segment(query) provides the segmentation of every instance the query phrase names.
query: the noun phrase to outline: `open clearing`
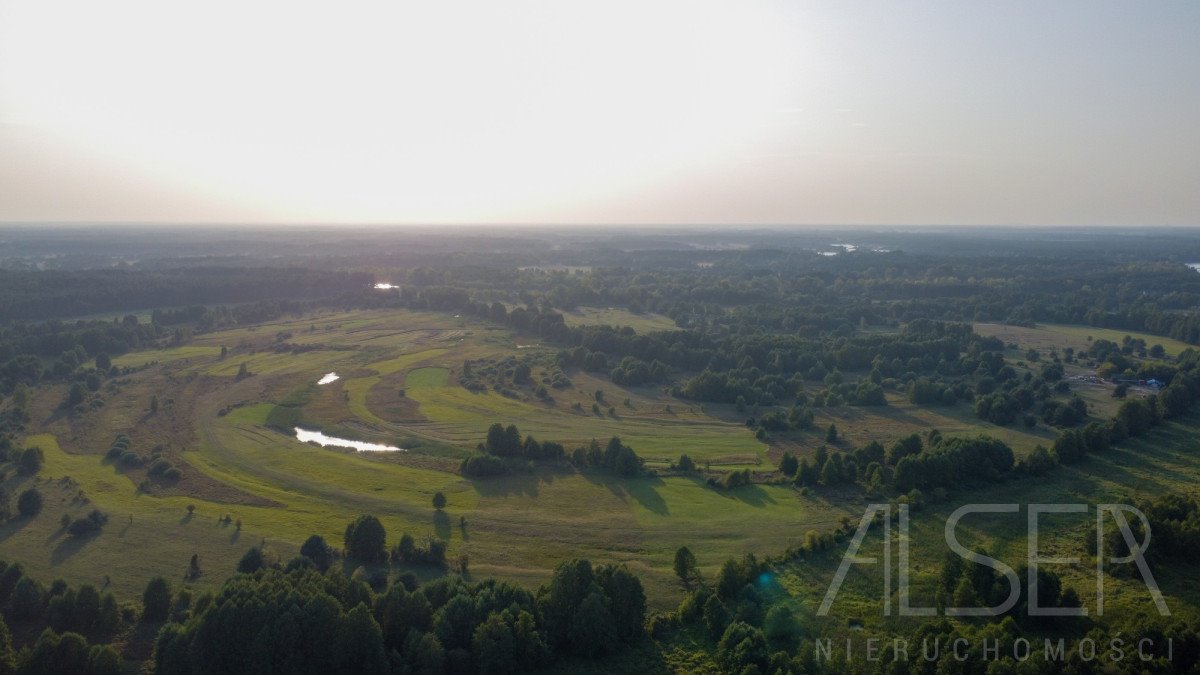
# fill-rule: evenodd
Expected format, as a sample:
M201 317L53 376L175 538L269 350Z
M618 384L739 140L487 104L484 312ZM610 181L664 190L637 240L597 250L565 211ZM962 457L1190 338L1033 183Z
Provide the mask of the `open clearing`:
M1171 338L1133 331L1099 328L1089 326L1056 324L1039 324L1034 328L990 323L975 323L974 330L981 335L998 337L1006 343L1017 343L1022 350L1032 348L1042 351L1057 349L1061 351L1070 346L1078 352L1086 351L1094 340L1102 339L1121 344L1124 337L1128 336L1135 339L1144 339L1147 348L1160 343L1168 355L1175 356L1193 346Z

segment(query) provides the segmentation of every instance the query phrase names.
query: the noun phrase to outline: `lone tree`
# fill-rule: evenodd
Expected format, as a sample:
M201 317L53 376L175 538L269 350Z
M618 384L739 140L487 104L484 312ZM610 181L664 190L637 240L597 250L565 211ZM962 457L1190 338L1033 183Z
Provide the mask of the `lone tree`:
M826 437L826 441L830 443L836 443L839 437L837 428L835 424L831 423L827 430Z
M152 396L150 403L149 409L151 414L156 414L158 410L159 406L157 396Z
M444 494L439 491L433 496L432 500L432 504L436 510L440 510L444 508L447 504L447 500Z
M693 580L697 578L698 574L696 567L696 560L689 548L685 546L681 546L676 552L674 560L674 571L681 581L686 585L690 585Z
M369 563L385 562L387 558L386 547L386 532L380 521L373 515L361 515L348 525L345 532L344 548L348 557L360 562Z

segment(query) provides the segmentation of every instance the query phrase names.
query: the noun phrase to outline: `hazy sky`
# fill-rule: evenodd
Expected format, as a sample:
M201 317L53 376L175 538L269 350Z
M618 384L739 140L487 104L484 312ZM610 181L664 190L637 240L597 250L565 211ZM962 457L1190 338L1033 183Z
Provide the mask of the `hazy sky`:
M825 2L485 1L355 2L0 0L0 220L175 221L910 224L1103 224L1200 225L1200 2Z

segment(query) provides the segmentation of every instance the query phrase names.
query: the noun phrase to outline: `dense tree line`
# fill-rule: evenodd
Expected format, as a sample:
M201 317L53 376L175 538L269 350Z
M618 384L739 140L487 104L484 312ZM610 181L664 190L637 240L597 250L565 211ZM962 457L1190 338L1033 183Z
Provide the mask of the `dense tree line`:
M517 673L533 671L563 658L592 659L622 650L641 639L646 616L646 598L639 579L618 565L592 566L586 559L561 563L547 584L533 594L510 583L491 580L472 583L448 576L420 586L411 575L375 588L357 575L350 577L332 567L322 574L315 560L305 557L306 564L288 564L288 570L264 568L234 577L216 594L196 603L185 618L165 624L155 642L154 659L157 674L214 672ZM324 557L324 547L310 539L302 550ZM362 528L369 515L354 522L348 532Z
M66 382L73 386L66 405L73 407L83 402L83 397L96 393L105 379L118 376L122 371L112 366L112 357L129 352L166 344L183 344L195 332L264 321L299 312L310 305L294 301L280 300L241 305L209 307L198 306L177 310L155 310L151 322L145 323L132 314L110 320L81 320L70 323L56 320L29 324L21 323L0 327L0 396L15 395L19 388L32 388L44 382Z
M962 438L946 439L914 455L904 457L895 464L893 482L898 491L905 492L915 487L924 489L936 487L946 487L979 479L997 481L1011 472L1014 466L1013 450L1001 441L984 436L970 439Z
M122 661L118 653L105 643L124 623L122 611L111 592L102 592L90 584L73 587L58 579L48 587L26 574L21 564L0 562L0 673L80 673L86 675L115 675L121 672ZM29 648L18 650L13 645L9 624L20 626L38 636Z
M1190 310L1200 304L1200 278L1181 264L1162 262L1164 258L1178 260L1180 248L1120 247L1124 260L1114 264L1113 247L1085 251L1086 243L1042 241L1036 253L996 239L985 250L968 246L923 246L921 253L855 253L823 258L809 250L791 250L776 241L752 252L686 252L666 251L626 252L620 264L593 268L588 274L546 273L537 270L507 271L462 267L405 271L394 276L412 285L415 293L434 284L458 283L478 295L505 293L510 297L568 310L580 305L619 306L665 314L682 326L734 331L746 320L769 329L810 334L856 327L861 320L873 325L898 325L918 318L1019 323L1042 322L1073 323L1151 332L1195 343L1200 337L1200 320ZM585 256L563 253L563 258L583 260ZM706 267L696 268L696 259L706 260ZM900 236L911 245L914 237Z
M578 467L588 466L610 470L624 477L631 477L637 475L641 469L642 460L632 448L622 442L619 437L613 436L602 449L597 439L592 439L586 447L582 446L578 447L572 452L571 461Z
M270 300L300 300L332 297L370 287L374 279L370 274L314 269L270 267L246 264L220 267L180 267L156 270L57 270L52 272L0 270L0 286L6 290L0 298L0 321L35 320L154 308L255 303ZM162 315L184 320L194 310Z
M1154 543L1142 552L1150 561L1171 560L1191 561L1200 543L1200 503L1192 496L1174 493L1168 493L1152 499L1141 499L1134 504L1146 516ZM1110 522L1106 527L1103 539L1104 554L1113 557L1124 557L1130 555L1131 550L1120 529ZM1126 514L1128 524L1137 543L1146 542L1146 530L1140 519ZM1095 548L1096 536L1091 536L1088 542Z
M1130 672L1190 672L1200 660L1200 628L1194 620L1160 619L1129 613L1101 628L1085 617L1035 616L1028 610L1035 601L1039 608L1078 608L1084 604L1075 588L1067 586L1054 570L1040 566L1035 587L1029 584L1028 568L1022 564L1016 571L1019 581L1017 601L1000 619L978 623L937 618L921 620L904 636L908 651L892 651L894 631L878 632L872 629L854 640L858 648L847 653L844 629L822 630L801 619L807 612L774 586L772 570L779 562L747 556L725 560L715 578L705 579L696 571L695 555L686 546L676 551L675 572L689 589L675 611L655 615L648 626L652 635L665 641L675 638L701 643L724 673L768 672L785 675L821 672L886 673L923 672L1025 672L1022 667L1034 666L1029 672L1095 672L1096 659L1078 641L1089 638L1102 652L1118 645L1128 657L1139 639L1148 638ZM994 607L1008 599L1010 582L992 567L971 563L952 551L939 568L932 597L917 602L943 611L948 607ZM1156 536L1161 525L1170 537L1180 530L1187 532L1177 543L1181 546L1193 545L1197 507L1190 499L1164 498L1141 507L1155 512L1151 519ZM789 550L784 559L821 555L849 538L854 528L848 525L832 533L808 532L802 545ZM1014 657L1013 643L1022 637L1040 649L1042 637L1065 638L1061 662ZM879 651L872 657L862 648L863 639L878 637ZM814 642L828 641L832 656L820 657ZM1112 546L1111 555L1124 555L1128 551ZM983 651L985 640L995 650L989 655ZM961 638L966 651L951 648ZM1113 671L1126 672L1127 659ZM974 554L989 555L985 549L976 547Z
M1164 420L1186 414L1200 398L1200 378L1195 377L1200 365L1200 353L1189 349L1173 363L1170 384L1154 395L1124 401L1112 418L1062 430L1048 449L1038 445L1028 456L1016 461L1012 449L1000 440L984 435L971 438L945 438L935 430L931 430L926 440L915 434L899 439L886 448L875 441L844 454L821 445L813 456L799 458L784 453L779 470L799 487L859 482L871 494L879 494L887 487L902 495L922 490L943 489L979 481L999 481L1018 474L1040 475L1052 470L1055 465L1079 462L1089 454L1099 454L1130 438L1144 435ZM1072 415L1068 422L1078 424L1087 409L1073 400L1057 404Z
M772 592L764 580L770 578L769 565L748 554L739 559L731 558L724 562L713 580L706 582L694 572L694 565L687 565L691 551L687 551L682 569L677 569L694 587L683 599L675 611L656 615L649 626L652 634L661 637L681 627L694 627L714 645L714 657L723 673L755 672L794 673L816 672L816 665L802 648L799 618L789 603Z
M460 465L460 472L467 476L480 477L499 475L514 470L516 461L558 460L566 457L565 449L559 442L539 442L530 435L523 438L517 426L494 423L488 429L485 441L478 445L476 454L465 458ZM576 467L590 467L607 469L625 477L632 477L640 471L643 462L634 450L613 436L603 448L595 438L588 445L577 447L570 455L570 460Z
M514 424L506 427L499 423L494 423L488 429L485 441L478 449L482 452L499 457L512 458L521 458L531 460L550 460L563 458L565 454L564 448L561 444L553 442L539 442L531 434L522 438L518 429Z

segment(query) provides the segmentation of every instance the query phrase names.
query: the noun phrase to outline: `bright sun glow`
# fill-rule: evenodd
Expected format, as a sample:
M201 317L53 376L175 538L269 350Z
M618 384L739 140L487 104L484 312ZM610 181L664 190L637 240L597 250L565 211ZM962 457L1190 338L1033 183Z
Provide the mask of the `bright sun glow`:
M439 221L506 220L539 208L577 207L619 191L641 188L710 166L746 146L783 102L794 47L776 28L775 10L744 2L605 2L581 11L576 3L552 2L232 2L182 3L153 1L71 2L41 1L0 4L0 123L25 125L129 173L176 185L269 219L317 221Z
M207 3L154 0L0 0L0 221L505 223L1054 224L1195 224L1200 204L1195 178L1200 142L1194 119L1200 107L1200 4L1095 2L855 3L834 0L374 1L215 0Z

